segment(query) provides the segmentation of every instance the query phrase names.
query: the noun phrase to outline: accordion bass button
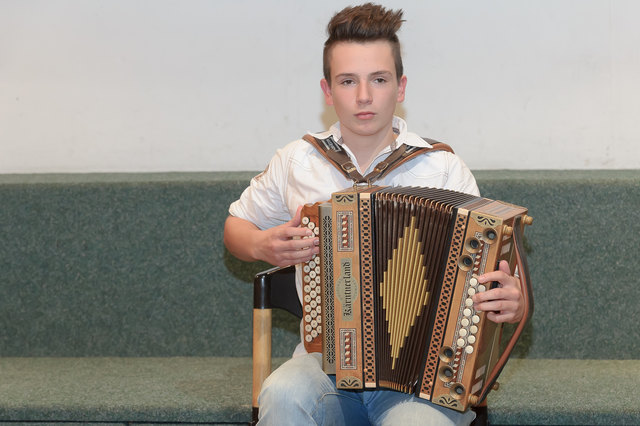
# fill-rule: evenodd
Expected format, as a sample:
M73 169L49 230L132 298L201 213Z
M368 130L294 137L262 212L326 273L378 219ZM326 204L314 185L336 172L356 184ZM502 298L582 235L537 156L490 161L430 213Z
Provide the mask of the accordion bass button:
M309 222L310 221L309 217L302 217L301 222L302 224L306 226Z

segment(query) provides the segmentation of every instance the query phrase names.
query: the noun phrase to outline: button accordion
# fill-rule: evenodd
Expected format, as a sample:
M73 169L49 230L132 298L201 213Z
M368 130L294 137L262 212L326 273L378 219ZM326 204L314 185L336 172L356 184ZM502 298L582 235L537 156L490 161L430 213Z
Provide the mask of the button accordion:
M320 240L320 254L302 266L303 294L303 335L306 351L323 353L323 370L336 376L337 387L341 389L361 389L386 388L408 393L458 411L463 411L481 402L492 387L533 309L529 279L521 241L524 225L532 222L525 208L498 201L447 190L417 187L355 187L332 194L330 201L303 206L301 226L311 228ZM478 275L495 270L500 260L508 261L512 271L517 268L522 284L525 313L505 350L500 350L501 327L475 309L471 297L477 292L486 291L492 284L479 284Z

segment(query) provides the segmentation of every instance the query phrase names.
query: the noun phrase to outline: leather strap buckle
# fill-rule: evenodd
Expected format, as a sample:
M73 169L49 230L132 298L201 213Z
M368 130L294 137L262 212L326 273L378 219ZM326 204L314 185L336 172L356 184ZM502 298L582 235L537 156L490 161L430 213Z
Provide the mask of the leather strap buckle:
M342 169L346 172L348 173L352 173L352 172L357 170L356 166L350 161L344 162L346 163L341 164Z

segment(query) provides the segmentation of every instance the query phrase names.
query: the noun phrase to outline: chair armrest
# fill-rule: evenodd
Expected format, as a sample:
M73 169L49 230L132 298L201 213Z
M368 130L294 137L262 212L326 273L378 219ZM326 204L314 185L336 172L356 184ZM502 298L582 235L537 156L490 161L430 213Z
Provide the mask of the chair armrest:
M276 267L259 273L255 276L254 283L254 309L267 309L276 308L285 310L300 318L302 317L302 307L298 297L295 280L295 266L289 266L287 267Z

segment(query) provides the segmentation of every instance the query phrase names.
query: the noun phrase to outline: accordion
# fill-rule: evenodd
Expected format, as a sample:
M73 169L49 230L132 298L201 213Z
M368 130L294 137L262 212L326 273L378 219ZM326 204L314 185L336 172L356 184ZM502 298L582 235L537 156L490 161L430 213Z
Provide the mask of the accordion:
M341 389L361 389L386 388L408 393L460 412L481 402L494 384L533 309L529 278L521 241L524 225L532 223L526 208L454 191L419 187L355 187L332 194L330 201L304 205L301 225L310 228L320 240L320 255L302 265L303 295L303 338L307 352L322 352L323 368L327 374L335 374L337 387ZM517 270L522 284L525 314L505 349L501 351L500 339L502 328L474 308L471 296L498 284L480 284L477 279L478 275L495 270L502 259L508 261L512 271Z

